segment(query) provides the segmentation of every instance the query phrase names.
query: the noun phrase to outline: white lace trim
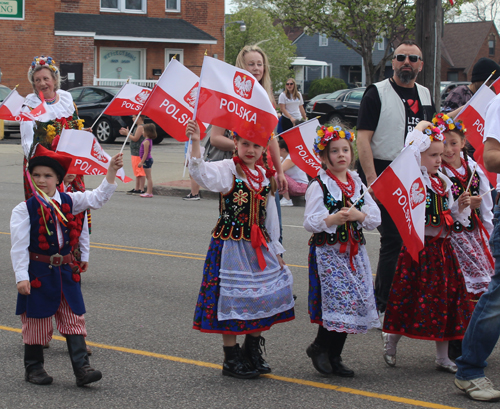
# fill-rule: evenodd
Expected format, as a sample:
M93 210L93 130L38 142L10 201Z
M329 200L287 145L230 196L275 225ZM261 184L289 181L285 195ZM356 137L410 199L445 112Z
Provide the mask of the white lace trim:
M232 319L244 320L249 321L251 320L267 318L275 315L289 310L294 307L294 302L292 299L292 303L287 304L273 310L255 314L245 314L247 313L237 314L234 310L227 314L223 314L219 313L217 319L220 321Z
M69 92L62 90L56 90L57 93L60 99L55 103L51 105L47 104L47 112L44 116L43 120L47 121L70 116L75 112L75 108L73 104L73 100L71 95ZM27 96L24 104L31 108L34 108L42 102L36 94L32 93Z

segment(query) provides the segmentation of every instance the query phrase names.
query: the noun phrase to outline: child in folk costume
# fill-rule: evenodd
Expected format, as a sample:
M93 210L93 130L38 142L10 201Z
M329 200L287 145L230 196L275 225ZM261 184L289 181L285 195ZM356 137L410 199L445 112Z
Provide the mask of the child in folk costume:
M468 220L469 224L464 226L458 222L454 222L451 241L457 255L467 288L467 290L476 301L487 290L491 277L494 273L494 262L491 255L488 239L493 230L493 215L492 211L493 205L492 197L489 193L489 182L483 171L479 168L474 160L468 156L465 150L465 130L462 121L455 122L446 115L441 113L433 118L432 123L441 129L446 138L443 156L442 170L450 179L453 185L451 190L456 201L467 187L472 176L469 190L471 197L471 215Z
M86 334L84 315L85 309L78 276L74 274L70 266L73 260L71 249L78 241L77 226L73 216L88 208L99 209L112 195L116 188L115 179L116 173L122 166L122 154L118 154L111 159L107 175L105 179L98 188L90 192L63 193L58 191L57 186L62 182L72 158L62 156L38 145L29 161L29 175L28 179L36 192L31 198L15 207L12 213L10 226L12 247L11 257L17 283L18 295L16 314L21 316L23 341L25 345L24 365L26 381L36 384L50 384L53 380L44 369L43 345L50 341L52 334L52 316L55 316L57 328L66 338L69 353L78 387L101 379L102 374L90 366L84 338Z
M193 328L203 332L222 334L224 349L223 375L246 379L271 372L271 368L263 358L261 347L265 345L261 333L275 324L294 319L294 303L292 291L293 277L279 255L285 251L279 242L279 222L274 198L275 184L271 171L255 164L264 153L264 148L235 134L236 157L216 162L203 162L200 152L200 131L196 122L190 120L185 132L192 135L192 154L189 163L189 171L199 185L209 190L220 192L219 218L213 232L205 264L203 279L195 312ZM246 334L241 350L237 342L237 335Z
M419 262L414 261L404 245L399 257L396 273L393 281L385 316L382 336L384 341L384 360L390 366L396 366L396 350L399 339L404 335L412 338L435 341L437 350L435 363L438 370L453 373L457 372L457 367L448 357L448 341L463 338L472 312L472 307L457 257L450 240L450 233L456 220L468 227L471 201L469 192L463 192L455 202L452 191L453 184L448 177L439 171L444 147L444 136L439 128L426 121L421 121L407 137L406 146L410 145L420 163L426 187L425 240L424 248L419 254Z
M311 182L306 192L306 205L304 219L304 228L313 234L310 240L309 267L309 313L311 322L319 324L316 340L307 349L307 354L312 360L315 369L323 375L354 376L354 372L342 363L341 353L348 333L366 333L369 329L380 326L374 297L372 273L363 235L362 228L373 230L380 224L381 218L379 209L356 173L348 169L354 157L352 146L354 133L344 130L339 126L332 127L322 126L314 143L314 151L321 160L323 168Z

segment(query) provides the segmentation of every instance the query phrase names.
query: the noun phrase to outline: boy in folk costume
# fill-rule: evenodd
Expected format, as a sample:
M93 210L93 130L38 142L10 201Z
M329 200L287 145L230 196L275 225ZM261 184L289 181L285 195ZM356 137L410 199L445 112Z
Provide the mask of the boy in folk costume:
M74 262L71 250L78 240L77 224L74 216L88 208L97 209L109 200L116 188L115 179L116 173L122 166L122 154L115 155L111 160L107 175L99 187L91 192L62 193L57 190L57 186L62 182L72 160L38 145L28 164L28 180L36 192L31 198L15 207L12 213L10 226L11 234L11 257L17 283L18 295L16 314L21 316L23 341L25 345L25 353L24 360L26 381L36 384L50 384L53 380L44 369L43 347L52 337L52 316L55 317L58 331L66 337L69 353L76 379L77 386L82 386L101 379L102 374L90 366L84 338L87 334L84 317L85 309L78 275L74 274L70 264Z

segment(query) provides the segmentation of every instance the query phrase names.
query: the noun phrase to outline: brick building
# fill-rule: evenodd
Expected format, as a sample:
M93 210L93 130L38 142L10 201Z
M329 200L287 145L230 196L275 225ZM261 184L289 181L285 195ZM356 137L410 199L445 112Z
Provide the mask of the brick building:
M441 74L441 81L470 81L472 74L472 68L479 59L483 57L489 58L499 63L500 61L500 37L493 21L484 21L482 22L470 22L445 24L441 52L442 57Z
M94 78L110 78L157 79L173 56L199 76L204 53L223 59L224 0L13 0L8 3L17 3L17 8L12 9L12 16L0 10L0 30L2 34L0 68L2 72L1 83L11 88L18 84L22 96L32 92L27 77L28 68L34 56L51 55L67 79L62 88L93 84Z

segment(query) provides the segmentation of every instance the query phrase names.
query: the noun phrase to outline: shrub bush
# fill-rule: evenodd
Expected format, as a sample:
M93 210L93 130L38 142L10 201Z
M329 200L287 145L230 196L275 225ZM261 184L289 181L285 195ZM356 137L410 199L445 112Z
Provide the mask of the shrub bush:
M328 93L332 93L338 90L345 89L347 88L347 84L343 80L333 77L326 77L328 78L319 79L312 81L309 89L308 96L308 100L320 94Z

